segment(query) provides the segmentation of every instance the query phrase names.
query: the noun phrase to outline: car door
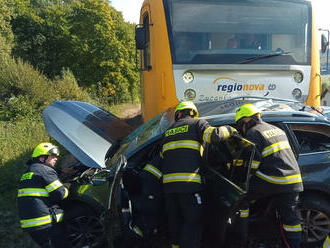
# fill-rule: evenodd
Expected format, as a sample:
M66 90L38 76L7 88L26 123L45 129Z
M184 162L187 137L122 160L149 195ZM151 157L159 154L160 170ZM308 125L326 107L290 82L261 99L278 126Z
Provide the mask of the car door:
M231 224L231 219L238 208L241 201L245 196L248 189L250 167L255 152L255 148L254 144L240 137L234 136L227 141L214 147L215 146L208 147L205 151L207 154L206 162L202 172L205 179L206 205L207 210L205 222L206 222L205 239L207 243L207 247L217 247L224 244L226 240L227 231ZM237 161L241 161L237 167Z
M301 216L303 220L303 236L305 241L310 245L316 246L322 242L330 231L330 123L325 123L311 122L309 123L290 123L289 125L293 132L299 144L299 156L298 163L302 173L303 178L304 190L300 195L301 200L299 206Z

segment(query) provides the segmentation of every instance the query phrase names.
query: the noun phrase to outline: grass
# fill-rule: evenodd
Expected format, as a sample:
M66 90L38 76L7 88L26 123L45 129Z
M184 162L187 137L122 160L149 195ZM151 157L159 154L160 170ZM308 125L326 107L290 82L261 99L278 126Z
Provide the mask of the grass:
M16 202L15 202L18 184L20 176L24 170L24 164L29 157L34 146L42 141L49 141L50 139L46 134L42 121L21 120L16 122L8 122L0 121L0 128L1 132L0 141L0 193L1 198L0 213L0 247L16 248L23 247L36 247L28 236L19 229L19 221L17 215Z

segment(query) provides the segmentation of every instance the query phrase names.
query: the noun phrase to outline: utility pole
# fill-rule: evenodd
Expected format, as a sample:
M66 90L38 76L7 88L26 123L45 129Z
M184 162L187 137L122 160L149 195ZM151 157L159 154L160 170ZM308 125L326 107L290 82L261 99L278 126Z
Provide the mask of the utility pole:
M328 35L327 36L327 42L328 40L327 47L327 74L329 70L328 66L329 62L328 64L329 60L328 62L329 50L329 41L330 33L329 29L325 29L319 28L319 31L326 31Z

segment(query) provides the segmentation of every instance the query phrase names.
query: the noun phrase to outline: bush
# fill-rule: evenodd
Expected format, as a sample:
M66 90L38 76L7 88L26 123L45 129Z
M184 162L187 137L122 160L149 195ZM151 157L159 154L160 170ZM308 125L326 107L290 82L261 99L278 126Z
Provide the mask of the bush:
M32 66L20 60L16 61L8 57L1 57L0 62L0 120L14 120L27 118L32 119L36 118L40 120L42 111L49 104L57 100L70 100L91 101L90 97L83 89L78 87L77 83L73 75L70 71L64 70L62 76L52 81L47 78L39 72L35 70Z
M54 81L54 85L55 91L58 95L60 99L65 100L73 100L90 102L93 100L89 97L88 93L78 86L78 84L73 74L70 70L66 69L63 69L61 77L57 77Z

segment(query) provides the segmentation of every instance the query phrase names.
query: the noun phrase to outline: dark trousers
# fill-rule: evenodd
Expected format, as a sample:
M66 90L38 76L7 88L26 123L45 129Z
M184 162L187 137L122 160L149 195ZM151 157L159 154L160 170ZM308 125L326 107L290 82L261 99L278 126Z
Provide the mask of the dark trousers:
M273 196L269 196L269 200L273 202L275 209L279 212L281 219L282 227L284 231L287 240L291 248L299 248L302 240L302 236L301 223L297 206L299 198L299 193L294 192L292 193L283 193ZM249 199L244 202L241 207L241 217L238 224L239 226L240 224L241 238L245 244L248 234L248 219L244 214L244 210L247 211L249 207L249 201L253 200L254 197L249 197Z
M168 219L169 230L171 241L172 246L177 245L181 248L198 248L201 246L202 222L203 203L200 193L173 193L169 194L165 194L165 202Z
M163 203L161 198L159 195L151 194L147 195L142 193L141 195L133 196L131 197L133 208L133 223L139 227L143 233L143 236L146 237L156 232L158 228L160 223Z
M29 234L35 243L36 243L42 248L71 248L71 245L67 238L67 233L65 229L64 225L58 224L56 224L51 227L42 229L40 230L29 232Z
M301 222L300 218L297 204L299 199L299 193L286 193L284 194L279 194L273 198L275 205L279 212L281 217L282 225L284 232L285 230L286 237L291 248L296 248L300 247L300 244L302 240L302 233Z

